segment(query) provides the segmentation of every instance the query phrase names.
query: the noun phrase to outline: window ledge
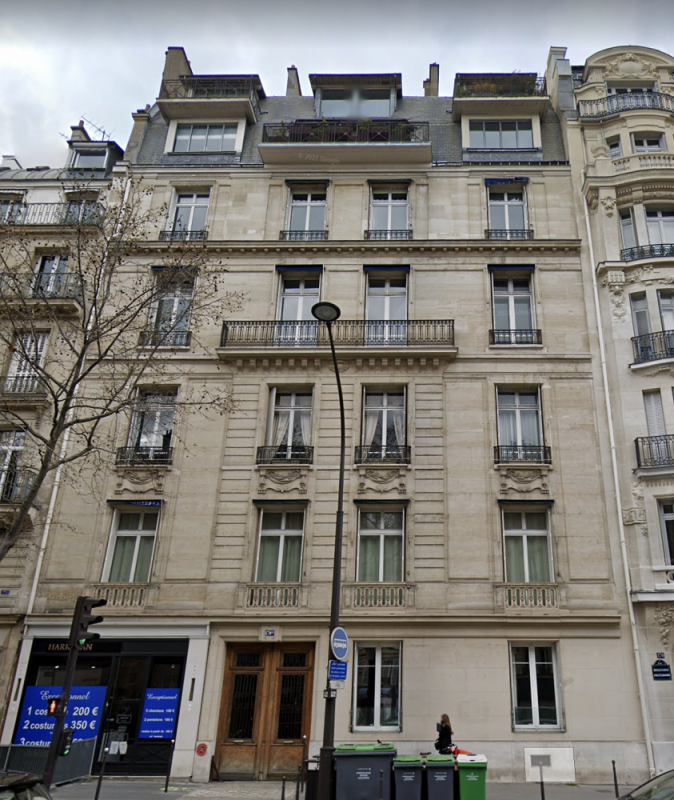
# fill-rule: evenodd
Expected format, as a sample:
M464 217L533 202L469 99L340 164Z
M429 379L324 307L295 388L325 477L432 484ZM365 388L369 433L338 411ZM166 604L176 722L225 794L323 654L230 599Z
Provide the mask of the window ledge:
M512 729L514 733L524 733L559 734L566 733L566 730L564 726L548 726L518 725L514 725Z
M638 467L633 470L633 474L636 478L650 480L660 478L670 478L674 477L674 464L666 466L650 468Z
M164 155L173 156L195 156L218 155L240 155L242 151L230 150L222 150L218 151L168 151L164 153Z
M674 361L674 356L670 357L660 358L648 361L644 361L639 363L633 363L629 365L630 370L634 372L641 372L654 366L672 364Z
M495 350L532 350L541 351L545 350L545 345L541 344L494 344L492 345L488 345L488 351Z

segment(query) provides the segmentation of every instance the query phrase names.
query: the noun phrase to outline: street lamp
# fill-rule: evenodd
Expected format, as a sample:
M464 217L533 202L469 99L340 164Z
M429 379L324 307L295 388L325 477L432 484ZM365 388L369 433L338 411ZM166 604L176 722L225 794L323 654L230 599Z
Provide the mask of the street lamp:
M324 322L327 327L338 391L341 427L339 480L338 487L331 604L330 623L330 640L332 643L332 634L339 624L342 546L344 481L345 465L345 416L343 394L331 325L339 318L342 313L337 306L328 302L319 302L311 308L312 315L320 322ZM319 766L318 799L329 800L332 796L332 785L336 700L336 690L330 687L329 669L326 675L326 688L324 692L325 708L323 743L320 751Z

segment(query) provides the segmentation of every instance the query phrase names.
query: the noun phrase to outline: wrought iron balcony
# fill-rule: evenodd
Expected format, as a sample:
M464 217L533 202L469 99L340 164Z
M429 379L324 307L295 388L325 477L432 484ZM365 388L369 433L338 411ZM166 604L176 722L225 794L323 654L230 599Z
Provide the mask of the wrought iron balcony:
M173 447L155 446L146 447L142 446L136 447L122 447L117 449L116 465L168 465L172 464L173 454Z
M656 110L674 113L674 96L657 92L627 92L629 93L615 94L593 100L581 100L578 104L579 115L583 118L599 118L617 114L624 111L639 110Z
M634 356L634 363L639 364L661 359L674 358L674 330L658 332L632 337Z
M339 320L331 325L336 346L349 347L373 347L454 346L454 320L371 321L354 320ZM251 348L270 347L285 348L310 347L329 347L329 340L326 326L314 321L229 321L223 323L220 347Z
M551 450L549 446L529 445L514 445L504 446L500 445L494 447L494 458L496 464L503 464L525 462L547 464L551 464Z
M40 377L36 375L25 374L20 375L5 377L0 384L1 392L6 395L22 395L26 394L37 395L46 393L46 389L44 384Z
M140 332L138 347L189 347L191 340L191 331L185 331L176 330L168 331L163 331L152 329Z
M674 466L674 435L659 435L661 436L640 437L635 440L637 463L638 467L643 468L650 468Z
M97 225L101 223L104 217L104 210L101 204L93 202L65 202L61 203L31 203L12 206L11 212L0 221L5 224L22 225L56 225L60 226L77 225Z
M31 296L34 298L57 299L70 299L75 300L81 303L83 298L82 289L82 283L79 275L74 273L65 273L63 274L42 274L37 276L31 289Z
M193 230L184 230L180 229L159 231L159 241L203 241L207 239L208 235L208 231L205 229Z
M266 446L258 447L256 459L256 464L268 464L291 463L309 464L313 463L313 456L314 450L313 446L295 445L288 446Z
M623 249L621 252L621 261L629 261L648 258L661 257L674 257L674 243L666 243L664 244L654 244Z
M411 460L411 447L399 445L369 445L355 447L355 463L359 464L368 463L386 463L409 464Z
M406 120L379 120L373 121L344 119L324 120L299 120L288 123L264 123L262 138L263 144L321 144L344 143L379 144L420 144L429 142L429 122L410 122Z
M162 81L158 99L161 108L169 105L161 101L171 101L175 102L190 101L194 105L203 105L203 101L219 100L224 101L246 101L250 105L253 114L256 119L259 112L259 95L264 96L258 79L254 76L183 76L178 79Z
M284 230L280 232L280 241L323 241L328 239L328 230L307 230L303 231L297 230Z
M541 330L537 329L500 329L489 331L490 345L538 345L542 344Z
M10 468L5 470L0 471L0 503L5 504L20 504L24 499L34 484L36 476L34 472L30 470L15 468Z
M529 240L534 238L534 233L533 229L485 229L485 238L491 240Z
M413 240L413 231L410 229L404 229L402 230L367 230L364 232L366 240Z

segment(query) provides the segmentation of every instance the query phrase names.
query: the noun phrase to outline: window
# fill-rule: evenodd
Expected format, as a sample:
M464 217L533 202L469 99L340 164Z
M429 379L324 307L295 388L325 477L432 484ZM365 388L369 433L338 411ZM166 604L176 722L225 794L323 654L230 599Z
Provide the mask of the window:
M20 491L23 485L20 479L19 466L21 455L25 442L25 431L1 431L0 436L0 502L6 503L21 499Z
M312 402L312 392L288 392L272 387L270 399L271 418L268 427L267 442L270 460L285 459L304 461L310 457Z
M515 727L540 728L561 727L561 716L558 697L558 675L556 646L550 643L532 644L511 643L510 648L512 692L513 698L513 721Z
M515 239L528 238L528 232L526 228L526 221L524 195L523 188L504 191L502 187L489 187L488 191L489 199L489 238L496 238Z
M655 152L664 150L664 141L662 136L657 134L632 134L633 153L648 152Z
M471 120L469 124L469 148L482 149L533 149L533 133L531 120L493 121L483 121Z
M177 270L158 269L155 278L155 298L150 309L148 330L142 334L140 344L147 346L187 346L190 340L189 325L195 278L194 273L188 269Z
M664 564L669 565L674 564L674 501L671 500L659 501L659 512L663 539L664 557Z
M286 511L261 510L260 519L259 544L256 571L256 582L300 582L301 573L302 551L305 513L303 508Z
M114 512L112 539L109 551L108 561L103 580L112 583L148 583L159 515L156 509L142 511L119 508Z
M280 346L292 346L315 345L318 331L318 323L311 313L311 307L320 300L320 273L312 271L311 276L303 276L281 275L279 290L279 299L277 315L278 321L275 326L275 343Z
M606 140L606 144L609 150L609 156L612 158L616 158L622 156L622 150L621 141L619 135L614 137L608 137Z
M44 359L48 333L18 334L15 338L4 391L15 393L36 393L40 387L40 374Z
M20 197L0 197L0 224L13 223L19 221L22 212L25 208Z
M653 86L652 84L646 87L642 86L641 87L635 86L608 86L607 90L609 95L637 94L642 94L652 90Z
M361 508L359 512L358 562L357 574L359 582L402 582L404 573L404 513L403 509L374 511Z
M406 446L406 396L404 388L385 391L365 387L363 397L362 447L356 459L361 462L374 461L389 461L401 463L407 463L409 459Z
M407 343L407 275L383 275L379 273L367 272L366 323L365 339L367 345L391 345Z
M238 128L238 123L222 123L218 124L177 124L173 152L234 152L235 148Z
M658 296L662 327L664 332L669 333L674 331L674 293L670 290L660 290ZM671 337L665 337L669 339Z
M646 295L641 293L637 294L630 294L630 300L634 332L636 336L646 335L650 333L650 324L648 306Z
M105 169L107 162L107 157L108 153L106 149L100 149L90 150L76 150L74 153L72 166L81 169Z
M288 224L287 239L292 240L308 240L325 238L327 199L326 186L305 191L298 189L293 189L291 195Z
M368 644L356 642L355 647L353 725L354 730L364 729L375 730L400 730L400 715L401 643Z
M546 448L542 447L542 436L539 391L518 391L498 388L497 393L498 419L498 431L499 445L497 449L497 458L501 463L511 461L544 461L549 458Z
M368 239L409 239L408 208L408 193L406 187L392 190L373 188L371 196L370 221Z
M494 329L492 338L494 344L534 344L539 343L538 331L535 330L533 296L530 275L515 275L509 276L495 271L492 272Z
M550 546L548 528L548 513L544 509L516 511L503 507L502 514L505 545L505 567L506 581L510 583L552 583L552 574Z
M623 248L628 249L636 247L637 243L633 216L631 211L620 213L620 220Z
M209 192L193 192L191 193L179 193L176 198L172 216L172 223L167 238L174 239L204 239L209 200Z
M327 89L322 89L320 116L327 118L354 117L367 118L389 117L391 112L391 89Z
M67 270L67 257L55 255L53 256L44 256L40 258L34 279L32 289L33 296L40 297L61 297L65 296L68 281Z
M650 244L665 244L674 243L674 211L653 210L646 212L646 218L649 241Z
M171 445L176 405L177 391L162 393L149 392L141 394L132 415L127 442L127 447L130 459L170 464L172 459L172 450Z

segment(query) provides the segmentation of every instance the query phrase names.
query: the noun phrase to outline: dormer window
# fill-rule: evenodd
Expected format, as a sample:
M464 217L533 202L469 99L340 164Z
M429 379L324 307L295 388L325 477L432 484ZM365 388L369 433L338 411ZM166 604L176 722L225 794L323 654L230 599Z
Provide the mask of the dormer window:
M202 124L177 124L173 152L235 152L238 127L238 123Z
M85 150L75 150L72 163L72 167L80 169L105 169L107 165L108 149L87 149Z
M332 89L324 88L322 91L320 107L320 116L327 118L374 118L389 117L392 111L391 94L391 89L367 89L363 88L345 89Z
M506 149L533 149L533 139L532 120L496 120L492 121L470 120L469 129L469 147L477 149L489 149L493 150Z

